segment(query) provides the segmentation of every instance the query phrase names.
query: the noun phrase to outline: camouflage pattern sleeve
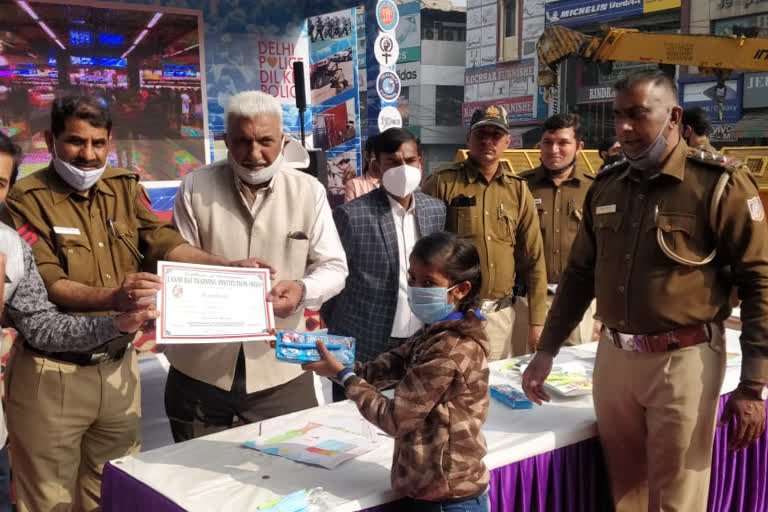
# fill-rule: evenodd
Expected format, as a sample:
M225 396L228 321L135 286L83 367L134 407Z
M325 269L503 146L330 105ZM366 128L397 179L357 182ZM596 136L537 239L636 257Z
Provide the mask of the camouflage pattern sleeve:
M373 385L361 378L354 378L346 389L346 394L349 399L356 403L362 415L369 421L391 436L400 437L420 427L438 402L439 403L446 391L453 386L455 377L461 379L457 365L452 359L445 357L436 357L409 369L395 389L394 399L390 399L384 395Z
M85 316L73 316L61 312L48 299L46 288L35 264L31 248L26 243L22 243L24 262L24 276L6 306L5 311L15 327L32 347L49 352L87 352L123 334L114 326L114 317L110 316L89 317Z

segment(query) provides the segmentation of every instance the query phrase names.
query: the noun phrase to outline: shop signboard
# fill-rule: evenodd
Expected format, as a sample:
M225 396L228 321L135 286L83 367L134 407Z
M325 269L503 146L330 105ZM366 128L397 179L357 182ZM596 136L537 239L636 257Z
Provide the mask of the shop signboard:
M611 101L615 98L615 89L610 85L600 85L596 86L587 86L579 88L577 94L577 103L593 103Z
M420 2L411 2L398 5L400 20L396 30L396 39L399 46L399 54L398 63L420 61L421 57L421 35Z
M725 99L723 103L723 115L721 120L719 116L718 107L715 100L718 87L716 81L702 81L698 80L685 83L681 83L680 102L684 108L696 106L703 108L710 116L713 122L735 123L741 118L742 98L741 76L737 78L725 81Z
M401 64L399 62L396 67L397 74L400 80L402 87L406 87L419 84L420 66L420 62L409 62Z
M671 9L680 8L681 6L681 0L644 0L643 7L643 12L648 13Z
M752 14L764 13L768 7L768 0L710 0L709 5L710 5L709 12L711 19L715 19L732 18Z
M768 107L768 73L746 73L743 78L743 108L759 108Z
M580 0L552 3L545 5L545 16L547 24L552 25L575 26L601 22L643 14L643 0Z
M712 123L712 130L710 134L710 140L714 142L733 142L739 139L736 136L732 131L735 124L733 123Z
M462 114L463 126L468 127L470 118L475 110L490 104L499 105L503 107L507 110L509 123L515 123L529 121L533 118L533 104L534 98L531 96L519 98L506 98L497 100L468 103L463 103Z

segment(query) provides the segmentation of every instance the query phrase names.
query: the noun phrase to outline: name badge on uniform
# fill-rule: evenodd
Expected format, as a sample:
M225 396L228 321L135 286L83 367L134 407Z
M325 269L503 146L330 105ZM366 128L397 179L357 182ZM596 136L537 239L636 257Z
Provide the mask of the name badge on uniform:
M77 228L72 227L68 227L54 226L53 229L55 234L64 235L81 235L81 231Z
M534 204L537 205L537 206L542 204L542 199L540 198L534 198Z
M610 205L606 205L598 206L596 209L596 215L600 215L604 214L615 213L616 211L616 207L615 203Z

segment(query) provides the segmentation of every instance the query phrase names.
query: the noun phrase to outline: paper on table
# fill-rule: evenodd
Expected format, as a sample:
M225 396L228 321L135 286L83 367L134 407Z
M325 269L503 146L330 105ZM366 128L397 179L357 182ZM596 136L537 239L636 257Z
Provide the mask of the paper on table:
M379 443L373 436L334 427L313 423L309 423L300 429L288 430L266 439L246 442L244 446L269 454L275 455L299 462L321 466L330 469L334 469L343 462L369 452L378 447Z
M555 365L545 383L545 387L563 396L580 396L592 393L592 376L593 372L592 367L578 361L572 361L563 364Z

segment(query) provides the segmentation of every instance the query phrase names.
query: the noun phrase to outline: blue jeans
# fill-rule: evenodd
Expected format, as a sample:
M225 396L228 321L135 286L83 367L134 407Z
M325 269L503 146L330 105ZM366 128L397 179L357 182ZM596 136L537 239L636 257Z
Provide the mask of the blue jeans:
M412 512L490 512L490 499L487 491L480 496L459 501L452 500L439 502L421 500L410 498L405 498L404 502L407 508L405 510Z
M12 508L10 496L10 475L8 453L7 445L0 450L0 512L10 512Z

